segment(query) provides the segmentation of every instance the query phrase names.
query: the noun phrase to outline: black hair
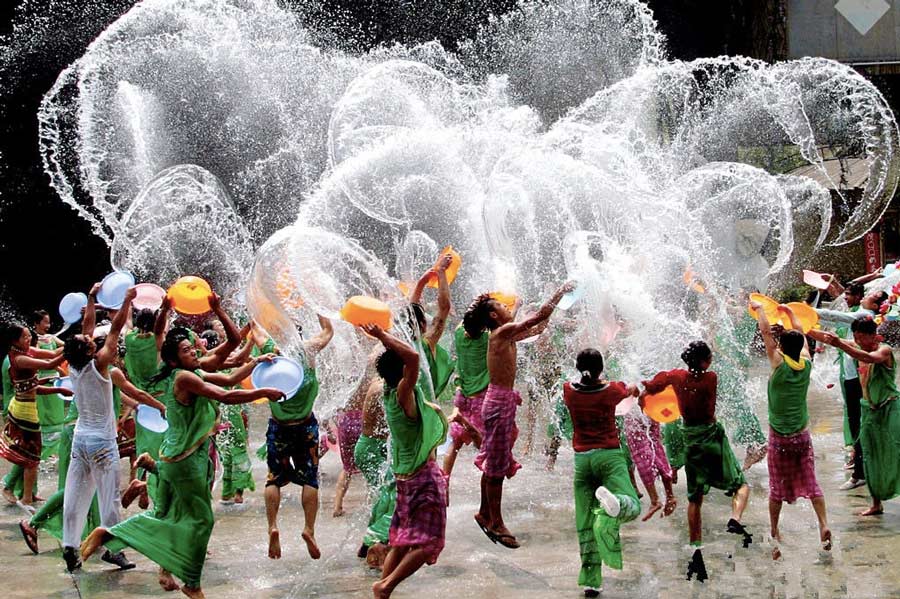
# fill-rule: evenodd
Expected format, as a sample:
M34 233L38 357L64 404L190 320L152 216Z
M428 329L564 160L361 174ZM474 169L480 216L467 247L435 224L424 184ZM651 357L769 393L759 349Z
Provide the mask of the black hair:
M779 344L783 353L794 360L799 360L804 344L804 336L800 331L794 330L785 330L779 338Z
M853 333L870 334L877 334L877 326L873 318L866 316L867 317L857 318L851 325L851 330Z
M45 317L49 316L49 313L45 310L41 309L37 309L32 312L29 316L29 324L33 327L39 324L43 319Z
M90 363L92 356L88 354L89 346L89 341L83 336L74 336L67 341L64 347L64 355L67 362L73 367L79 370L83 369ZM105 341L105 336L101 338Z
M218 346L221 342L218 334L215 330L209 329L202 332L200 336L201 339L206 340L206 349L211 350Z
M148 308L144 308L136 311L134 317L134 324L137 329L143 333L148 333L153 332L157 316L156 312Z
M845 294L850 295L861 297L865 295L865 289L863 283L850 283L845 290Z
M413 325L420 329L422 334L425 332L425 328L427 324L427 318L423 307L418 303L411 303L410 308L411 316L410 327L414 329ZM412 321L413 318L415 322Z
M703 340L696 340L689 343L682 353L681 358L685 363L691 373L697 375L703 372L701 364L712 358L712 353L708 345Z
M889 296L887 292L882 290L882 291L878 292L876 303L877 309L880 309L882 304L887 300Z
M388 348L379 356L376 362L376 369L379 375L385 382L389 388L396 388L399 384L403 376L404 364L402 359L396 351Z
M180 343L185 340L191 340L186 328L176 327L168 331L160 349L160 360L162 363L158 372L150 378L150 383L155 384L167 379L176 368L179 361L178 353Z
M30 335L31 333L30 346L33 347L37 347L39 339L38 340L38 335L35 329L31 327L29 327Z
M6 356L11 351L13 346L22 334L22 332L26 327L22 324L18 322L4 322L0 328L0 351L2 351L2 356Z
M220 321L216 318L212 318L207 320L206 320L203 325L205 330L207 330L214 329L215 323Z
M470 338L476 338L480 336L486 328L492 329L496 326L490 316L492 309L491 302L495 300L488 294L482 294L476 298L466 311L463 317L463 327Z
M597 380L603 371L604 363L602 355L599 350L592 348L586 348L577 354L576 363L576 369L580 372L582 377L580 381L582 385L588 385Z

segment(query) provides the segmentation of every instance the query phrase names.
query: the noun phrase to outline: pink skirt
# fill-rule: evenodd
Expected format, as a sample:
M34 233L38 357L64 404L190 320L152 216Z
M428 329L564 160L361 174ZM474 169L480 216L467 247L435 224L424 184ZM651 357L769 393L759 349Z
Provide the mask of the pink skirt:
M770 500L792 503L800 496L811 499L824 496L816 480L814 451L809 430L786 436L781 435L770 428L769 434L767 460L768 464Z
M484 435L484 425L482 417L482 408L487 389L473 396L469 397L462 395L461 391L457 389L454 402L454 406L458 408L461 415L475 428ZM464 445L471 444L473 440L466 428L456 422L450 423L450 435L454 442Z
M513 457L512 449L518 436L518 429L516 423L516 408L523 402L517 391L496 386L491 383L487 390L482 409L482 417L484 425L483 441L474 463L489 478L511 478L522 467Z
M396 479L397 496L395 509L389 531L389 546L394 547L418 547L424 550L426 557L426 562L430 565L436 562L445 545L447 490L446 482L443 473L434 460L430 460L409 479Z
M338 417L338 440L343 470L351 475L360 472L360 471L355 463L354 454L356 444L362 432L362 425L363 415L361 410L354 410L341 413Z

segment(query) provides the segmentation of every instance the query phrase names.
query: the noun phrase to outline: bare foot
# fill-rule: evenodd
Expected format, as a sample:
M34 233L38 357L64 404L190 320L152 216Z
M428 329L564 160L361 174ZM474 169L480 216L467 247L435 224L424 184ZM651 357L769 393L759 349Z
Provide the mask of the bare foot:
M645 522L649 520L654 514L662 509L663 505L659 502L651 503L651 504L646 515L641 520Z
M189 587L185 585L181 589L182 593L188 597L192 599L205 599L205 596L200 587Z
M281 559L280 535L278 529L272 529L269 533L269 540L268 557L271 559Z
M333 511L333 516L334 518L341 517L345 514L344 510L341 508L336 507Z
M670 495L666 497L666 500L663 512L663 516L668 516L672 514L675 510L677 506L677 501L675 497Z
M34 495L33 498L33 502L43 502L47 500L43 497L38 495Z
M94 529L82 543L80 548L81 558L83 561L87 561L100 547L103 543L108 533L106 529L102 527L98 527Z
M823 551L831 551L833 542L832 539L832 534L830 529L826 529L821 533L820 538Z
M156 473L157 469L156 461L149 455L151 454L145 452L140 455L137 459L135 463L135 468L141 468L148 471Z
M367 566L380 571L382 568L388 552L388 547L382 543L376 543L370 547L366 556L366 562Z
M241 493L236 493L234 497L234 503L237 504L243 504L244 502L243 494Z
M390 597L391 593L386 587L382 581L377 581L379 582L374 583L372 587L374 599L387 599Z
M7 488L3 488L2 493L3 497L11 504L18 504L18 499L12 491L12 490Z
M782 540L779 532L773 535L771 540L773 544L772 554L772 558L775 562L782 558L782 553L780 549L780 544Z
M856 514L859 516L875 516L884 514L883 508L873 506L863 511Z
M312 559L317 560L321 558L321 553L317 545L314 537L312 533L308 531L304 531L301 536L304 542L306 543L309 554Z
M162 589L168 592L180 590L180 587L170 572L161 569L158 578L158 582Z

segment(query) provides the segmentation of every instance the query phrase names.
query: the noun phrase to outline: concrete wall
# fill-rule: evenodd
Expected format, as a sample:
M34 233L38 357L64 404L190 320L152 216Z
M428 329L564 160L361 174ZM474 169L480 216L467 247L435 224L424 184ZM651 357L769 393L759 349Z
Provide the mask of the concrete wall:
M788 58L798 58L806 56L821 56L845 62L859 62L900 61L900 0L884 0L891 5L887 12L863 35L834 7L839 3L835 0L785 0L787 5L788 35ZM862 4L863 0L842 0ZM882 0L869 0L870 5Z

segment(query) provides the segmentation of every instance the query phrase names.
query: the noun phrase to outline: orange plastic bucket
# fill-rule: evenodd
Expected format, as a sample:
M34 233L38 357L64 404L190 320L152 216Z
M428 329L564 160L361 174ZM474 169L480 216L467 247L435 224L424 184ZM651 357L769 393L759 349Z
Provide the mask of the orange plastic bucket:
M816 327L819 321L819 317L814 308L803 302L791 302L785 305L790 308L799 321L802 327L802 331L805 335L811 330ZM786 314L779 313L780 322L788 331L792 328L790 320Z
M758 315L754 309L749 306L750 303L757 302L761 304L764 311L770 324L777 324L780 318L780 314L777 309L779 305L777 301L765 295L757 293L752 293L749 295L748 308L749 314L756 320L758 320Z
M445 273L447 278L448 284L452 284L456 277L461 266L462 261L459 253L454 250L452 246L446 246L441 252L435 264L435 269L436 269L445 255L449 253L451 256L451 262ZM428 287L435 288L439 288L439 283L437 277L433 276L427 284Z
M516 302L518 298L515 294L511 294L498 291L489 293L489 297L490 297L505 305L511 311L515 306Z
M368 324L375 324L385 330L390 329L392 325L392 316L389 306L380 300L366 296L354 296L349 298L340 312L342 319L351 324L358 326Z
M172 303L173 309L182 314L189 315L198 315L208 313L211 309L208 298L212 293L211 287L204 279L194 276L184 276L177 280L169 289L167 293Z
M675 421L681 416L676 394L673 387L669 385L662 391L654 395L647 395L644 399L644 413L653 420L661 424L665 424Z

